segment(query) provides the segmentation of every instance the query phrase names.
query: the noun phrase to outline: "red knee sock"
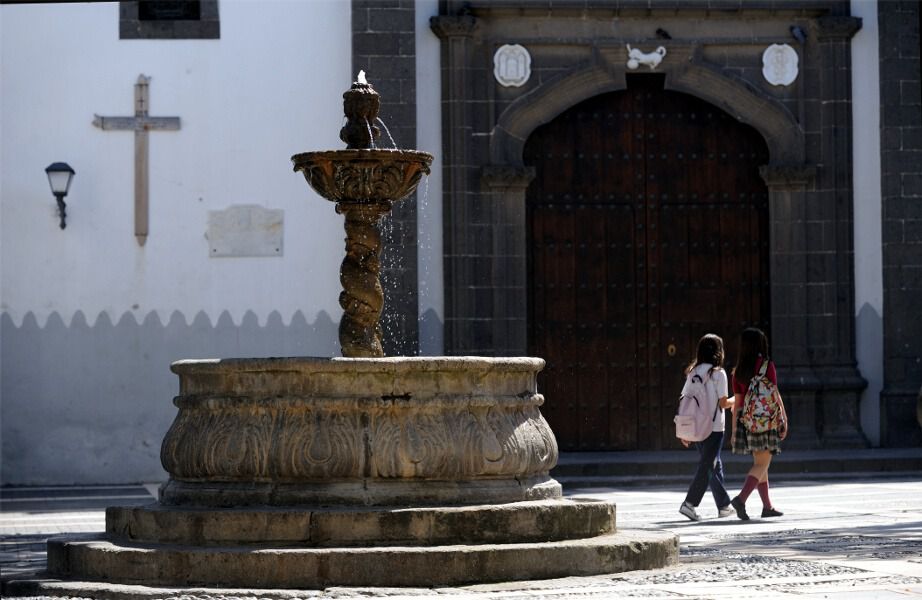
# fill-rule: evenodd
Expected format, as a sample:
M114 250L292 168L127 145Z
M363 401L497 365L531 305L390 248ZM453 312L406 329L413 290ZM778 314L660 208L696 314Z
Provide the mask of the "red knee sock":
M742 489L738 495L738 497L741 501L745 503L748 497L751 493L758 485L758 479L753 476L749 475L746 480Z
M773 507L769 498L769 485L767 480L759 483L757 487L764 508L769 509Z

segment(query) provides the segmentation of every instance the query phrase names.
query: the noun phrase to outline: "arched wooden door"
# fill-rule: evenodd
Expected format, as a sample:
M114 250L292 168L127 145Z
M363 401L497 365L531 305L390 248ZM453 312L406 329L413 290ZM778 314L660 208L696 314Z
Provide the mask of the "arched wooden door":
M712 105L688 95L662 89L661 77L633 76L628 90L601 95L580 103L534 131L525 145L525 163L536 167L536 177L527 191L529 262L529 353L546 358L548 365L539 378L539 388L547 399L542 409L564 450L619 450L677 448L672 420L685 366L693 356L697 339L706 332L718 333L727 341L728 361L735 360L736 339L743 327L755 324L769 330L768 193L757 169L768 162L768 150L760 134Z

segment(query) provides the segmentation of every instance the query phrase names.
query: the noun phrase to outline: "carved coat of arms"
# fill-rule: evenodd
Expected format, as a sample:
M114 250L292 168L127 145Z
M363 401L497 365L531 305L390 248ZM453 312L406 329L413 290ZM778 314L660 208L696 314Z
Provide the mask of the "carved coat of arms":
M518 87L524 85L530 77L531 69L531 58L528 50L519 44L513 45L506 44L499 48L494 55L494 75L498 83L506 87Z
M763 75L767 81L773 85L779 85L786 86L791 84L796 78L798 74L798 56L796 51L790 46L786 44L772 44L763 52Z

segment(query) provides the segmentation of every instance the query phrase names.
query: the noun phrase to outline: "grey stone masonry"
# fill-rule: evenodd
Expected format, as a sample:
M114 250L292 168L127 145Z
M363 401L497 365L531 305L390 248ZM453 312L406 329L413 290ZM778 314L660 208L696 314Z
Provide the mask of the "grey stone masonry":
M388 148L395 144L401 148L410 149L416 146L416 129L415 4L413 0L352 0L352 51L353 79L359 70L365 70L369 82L381 96L380 117L387 129L378 124L382 132L376 143L379 147ZM417 221L417 202L415 194L395 204L391 215L382 222L383 251L381 276L385 294L385 304L381 320L384 350L387 355L417 355L419 350L418 311Z
M920 14L922 5L916 0L881 0L878 4L880 39L881 159L884 313L884 387L882 399L883 444L890 446L914 446L922 444L922 431L915 419L916 399L922 384L922 322L919 304L922 297L922 87L920 83Z

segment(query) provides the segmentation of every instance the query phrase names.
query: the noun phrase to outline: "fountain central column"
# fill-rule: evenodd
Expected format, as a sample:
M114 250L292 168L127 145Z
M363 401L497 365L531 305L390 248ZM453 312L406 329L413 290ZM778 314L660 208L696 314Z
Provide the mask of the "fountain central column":
M384 303L384 295L380 280L382 243L378 225L381 218L390 212L394 203L413 193L423 174L428 174L432 155L412 150L382 149L375 147L375 139L380 136L380 129L373 124L378 120L380 97L360 72L358 79L343 95L343 105L346 122L340 132L340 138L348 145L345 150L301 153L292 157L296 171L301 171L312 188L323 197L336 203L336 212L345 216L346 254L341 266L340 275L343 291L340 295L340 304L344 311L338 332L343 356L349 358L378 358L384 356L379 323Z
M385 297L380 281L380 263L381 237L377 227L378 220L392 209L389 202L360 202L340 201L336 207L336 212L345 216L346 254L340 269L340 278L343 289L338 300L344 311L339 328L339 337L343 356L359 358L383 357L382 335L379 323Z

